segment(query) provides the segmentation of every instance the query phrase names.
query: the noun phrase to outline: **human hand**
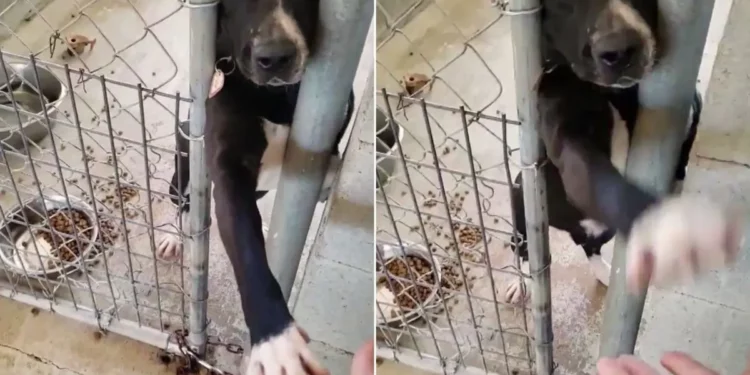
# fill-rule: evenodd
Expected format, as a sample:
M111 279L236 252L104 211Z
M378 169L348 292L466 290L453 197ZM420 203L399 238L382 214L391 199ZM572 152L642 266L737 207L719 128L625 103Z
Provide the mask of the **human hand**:
M624 355L617 358L602 358L597 363L597 373L600 375L659 375L658 371L637 357L630 355ZM659 363L673 375L718 375L718 373L706 367L686 354L678 352L672 352L665 354Z
M730 265L734 262L740 250L744 233L743 217L738 211L702 197L682 195L678 197L669 198L650 208L639 217L633 225L628 238L626 271L628 288L632 293L642 293L650 284L659 287L695 279L698 275Z
M374 341L370 340L361 347L354 355L350 372L351 375L374 375Z

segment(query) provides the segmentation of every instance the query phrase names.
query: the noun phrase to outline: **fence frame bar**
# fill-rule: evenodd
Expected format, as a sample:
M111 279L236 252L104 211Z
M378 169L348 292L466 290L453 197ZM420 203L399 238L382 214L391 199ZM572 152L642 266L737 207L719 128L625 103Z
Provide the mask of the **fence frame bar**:
M310 59L302 80L292 128L287 143L281 175L272 213L266 245L269 265L281 288L285 298L289 299L306 240L329 164L330 152L345 116L345 110L372 18L374 8L371 0L320 0L319 36L315 53Z
M206 119L206 101L215 64L215 47L218 0L191 0L190 15L190 64L189 77L190 97L194 100L190 107L189 120L190 149L189 153L190 173L189 195L191 200L189 214L189 227L186 245L191 254L190 267L190 300L188 346L199 355L205 354L207 339L207 317L209 249L209 232L211 216L211 183L209 179L203 142Z
M518 119L521 123L520 134L520 152L521 164L525 167L522 171L527 237L531 283L531 301L534 327L535 370L538 375L552 374L554 366L553 359L553 338L551 312L551 285L550 270L551 258L549 246L546 187L546 181L539 169L546 158L546 153L538 133L541 117L538 110L535 86L542 74L541 39L541 4L539 0L511 0L508 7L511 25Z
M640 84L639 93L641 108L631 142L625 174L627 179L660 196L668 194L670 189L692 102L705 43L714 5L714 0L657 0L660 11L658 39L669 46L654 71ZM607 293L599 356L607 357L633 353L647 292L636 296L627 292L624 268L626 263L626 238L618 234L615 244L609 288Z

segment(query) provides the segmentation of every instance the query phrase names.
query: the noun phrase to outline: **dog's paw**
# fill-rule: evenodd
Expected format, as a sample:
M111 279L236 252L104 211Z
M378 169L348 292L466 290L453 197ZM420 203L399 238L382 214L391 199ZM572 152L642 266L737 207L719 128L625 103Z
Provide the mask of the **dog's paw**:
M528 283L528 279L524 276L523 280L514 276L513 278L506 288L506 292L503 300L507 303L515 305L522 305L526 303L530 297L531 293ZM529 263L525 260L521 265L521 270L527 277L529 273Z
M704 198L683 196L665 200L645 212L634 224L629 237L628 246L627 279L631 291L641 291L647 287L650 280L653 285L664 286L677 282L685 282L694 279L697 275L726 266L734 261L741 245L743 228L741 216Z
M504 299L505 302L510 304L517 305L522 305L529 299L530 295L530 289L526 286L527 283L517 279L509 283L506 289L506 293Z
M592 272L598 281L605 286L609 286L609 280L611 268L611 264L607 261L606 261L602 255L594 255L589 258L589 262Z
M157 258L167 261L174 261L178 260L182 256L183 246L182 239L178 235L172 234L167 234L162 237L157 246L156 250L156 254Z
M308 339L303 331L293 324L278 335L271 338L252 347L249 356L243 365L243 375L328 375L329 373L317 360L307 345Z
M177 261L182 257L183 249L183 239L179 234L167 233L169 234L164 234L157 244L156 253L157 258L166 261ZM181 223L182 233L189 233L188 229L189 227L189 211L180 210L177 214L174 231L176 230Z

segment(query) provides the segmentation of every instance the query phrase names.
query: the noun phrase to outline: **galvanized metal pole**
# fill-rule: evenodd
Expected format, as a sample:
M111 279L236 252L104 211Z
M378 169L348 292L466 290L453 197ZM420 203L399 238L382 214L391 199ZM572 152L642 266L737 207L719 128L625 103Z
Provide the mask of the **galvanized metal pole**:
M667 194L671 186L680 148L685 136L690 107L692 103L698 73L714 4L714 0L658 0L661 16L659 26L659 39L668 47L656 70L641 84L639 93L642 107L631 143L625 175L630 180L647 190L659 195ZM600 355L609 357L624 354L632 354L635 346L646 295L632 295L627 292L625 276L626 252L626 239L618 235L616 240L600 346Z
M345 117L345 110L361 54L371 22L374 7L372 0L320 0L319 37L315 53L309 63L302 82L292 128L287 145L281 179L275 201L267 239L268 259L272 271L279 283L286 299L288 300L299 264L304 245L327 170L331 149Z
M209 235L211 200L211 183L209 179L203 142L206 118L206 108L205 104L209 90L210 82L214 70L217 11L218 0L190 0L190 63L189 80L190 96L193 100L190 110L190 122L189 126L190 144L189 160L190 166L190 187L189 236L186 244L191 256L189 265L191 282L190 291L189 330L188 343L193 351L201 355L205 353L207 338L206 328L208 323L207 316Z
M530 272L532 277L531 292L532 313L534 322L535 365L537 374L551 374L553 370L553 337L551 315L551 291L550 268L551 258L549 248L546 187L544 175L538 172L545 155L544 147L538 135L538 129L541 120L538 110L535 86L542 74L540 13L541 5L539 0L510 0L508 13L511 17L511 23L518 119L522 122L520 142L521 163L526 167L522 172Z

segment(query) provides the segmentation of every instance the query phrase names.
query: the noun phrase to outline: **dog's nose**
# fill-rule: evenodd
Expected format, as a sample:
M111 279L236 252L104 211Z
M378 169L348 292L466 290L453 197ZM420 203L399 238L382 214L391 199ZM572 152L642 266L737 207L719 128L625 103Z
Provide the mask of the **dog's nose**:
M626 68L636 61L638 55L642 49L643 44L639 37L636 33L627 30L620 32L611 34L598 39L592 46L593 56L602 64L611 68Z
M277 71L286 68L295 60L296 54L296 46L290 41L278 41L274 42L269 42L255 46L254 59L258 67L267 71Z

